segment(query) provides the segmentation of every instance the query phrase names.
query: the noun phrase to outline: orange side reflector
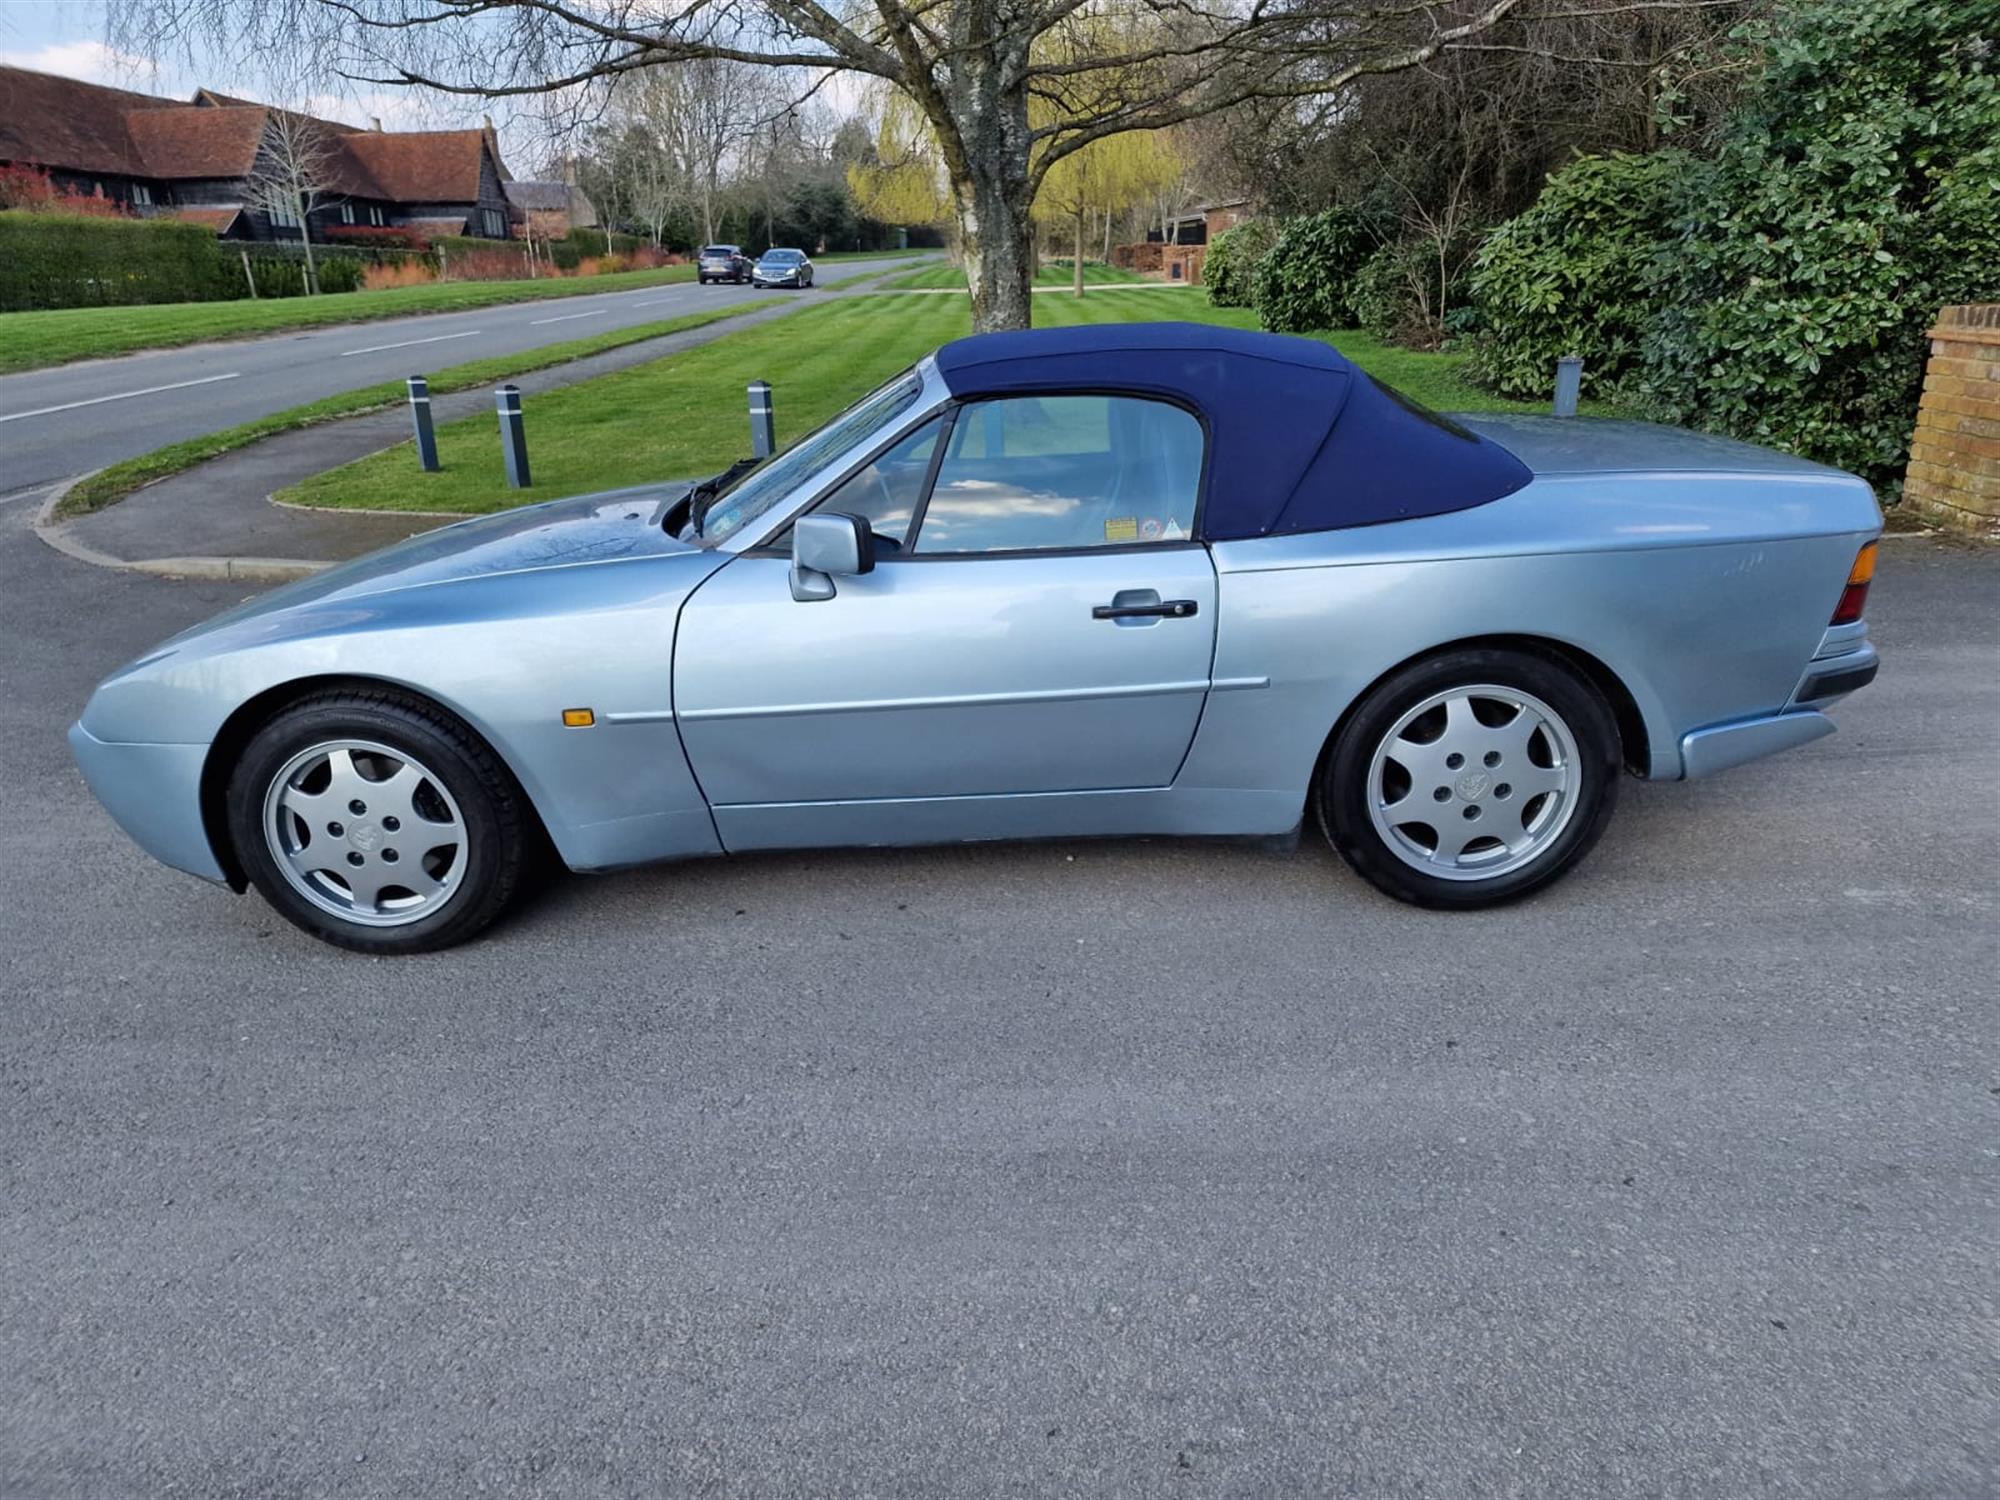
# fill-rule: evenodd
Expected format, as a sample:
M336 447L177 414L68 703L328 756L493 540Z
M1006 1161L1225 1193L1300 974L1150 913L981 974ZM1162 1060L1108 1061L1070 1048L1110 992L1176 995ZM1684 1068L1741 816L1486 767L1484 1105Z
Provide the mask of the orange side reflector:
M595 721L593 709L587 708L571 708L562 711L562 723L568 727L591 727Z
M1861 549L1851 570L1848 581L1849 585L1866 584L1872 582L1876 569L1878 546L1877 542L1870 542Z

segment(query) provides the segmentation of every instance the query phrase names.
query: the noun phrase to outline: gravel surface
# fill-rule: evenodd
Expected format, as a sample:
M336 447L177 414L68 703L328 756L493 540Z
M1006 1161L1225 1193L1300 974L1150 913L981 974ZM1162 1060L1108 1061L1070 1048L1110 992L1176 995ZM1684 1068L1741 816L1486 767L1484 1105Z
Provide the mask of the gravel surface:
M2000 1493L1994 1334L1996 799L1995 555L1912 540L1888 545L1871 615L1886 666L1829 740L1699 785L1629 785L1611 832L1583 869L1545 897L1497 914L1427 915L1375 897L1324 851L1141 840L755 858L556 883L485 942L427 960L369 961L311 943L261 906L150 864L90 800L60 738L98 675L244 591L102 574L54 555L29 535L27 496L0 506L0 902L6 936L0 1063L0 1494L34 1496L1112 1494L1487 1497L1974 1497Z

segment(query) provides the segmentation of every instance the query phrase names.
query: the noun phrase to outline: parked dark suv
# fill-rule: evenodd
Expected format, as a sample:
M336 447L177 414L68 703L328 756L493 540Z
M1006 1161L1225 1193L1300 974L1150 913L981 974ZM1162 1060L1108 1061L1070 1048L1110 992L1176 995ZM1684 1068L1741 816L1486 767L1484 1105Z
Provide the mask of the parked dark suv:
M700 283L721 282L744 283L751 279L752 262L737 245L717 244L702 247L698 256L698 278Z

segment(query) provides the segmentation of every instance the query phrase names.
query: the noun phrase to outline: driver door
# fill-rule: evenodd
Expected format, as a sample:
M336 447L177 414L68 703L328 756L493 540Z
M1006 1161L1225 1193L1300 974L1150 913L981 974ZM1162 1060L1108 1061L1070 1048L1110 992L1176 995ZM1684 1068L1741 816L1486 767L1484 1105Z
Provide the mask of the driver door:
M993 826L994 804L1012 799L1169 786L1192 740L1205 699L1214 644L1216 581L1206 549L1192 539L1204 455L1201 425L1183 409L1143 398L1092 395L1016 397L971 405L902 441L829 496L819 509L865 515L878 535L878 563L870 573L837 577L834 598L801 602L791 597L788 557L752 551L720 568L685 605L676 638L674 700L686 749L728 847L855 841L855 804L871 804L865 824L890 842L913 816L932 837L975 837ZM844 808L840 816L813 818L814 808Z

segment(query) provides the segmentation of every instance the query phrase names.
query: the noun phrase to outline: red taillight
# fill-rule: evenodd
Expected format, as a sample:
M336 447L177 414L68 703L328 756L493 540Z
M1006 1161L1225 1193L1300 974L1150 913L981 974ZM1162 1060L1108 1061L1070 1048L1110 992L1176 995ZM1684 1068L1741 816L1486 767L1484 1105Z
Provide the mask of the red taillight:
M1854 623L1862 618L1869 587L1875 573L1877 554L1877 543L1871 541L1860 550L1830 623L1836 626Z

